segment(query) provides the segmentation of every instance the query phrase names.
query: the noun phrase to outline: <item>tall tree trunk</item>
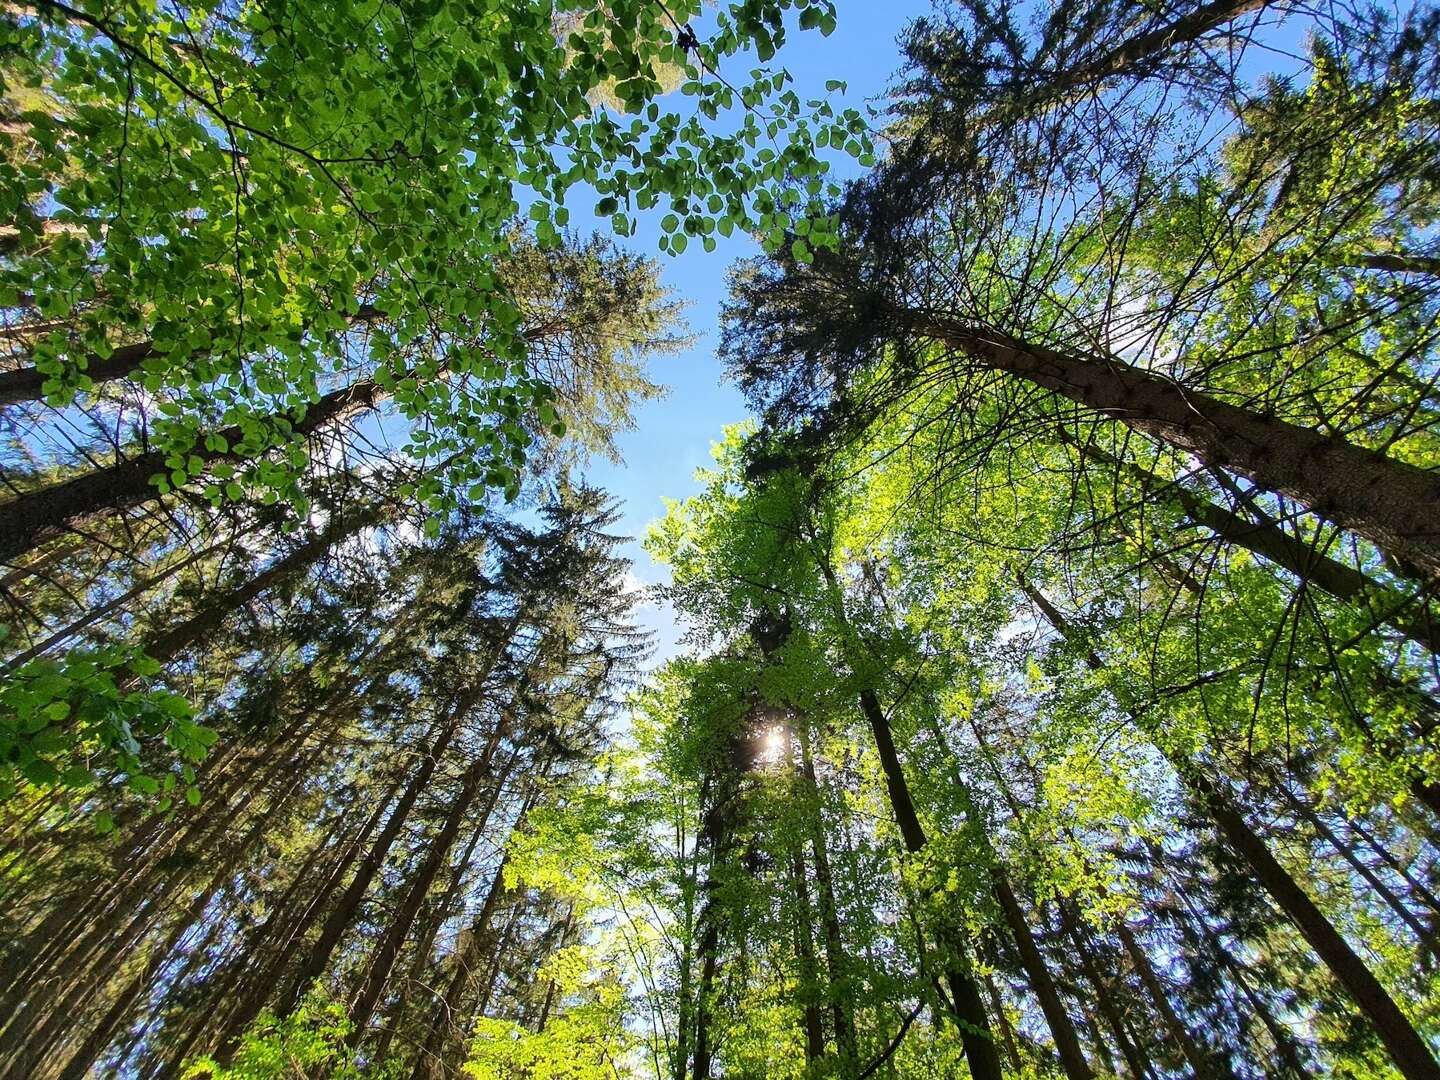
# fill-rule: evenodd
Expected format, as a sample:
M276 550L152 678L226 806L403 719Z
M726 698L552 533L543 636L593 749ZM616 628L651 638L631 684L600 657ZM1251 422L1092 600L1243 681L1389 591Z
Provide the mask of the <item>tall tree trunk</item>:
M162 451L150 451L15 497L0 505L0 562L7 562L84 524L117 515L161 497L150 477L170 473ZM330 393L308 408L303 419L292 425L295 436L303 438L377 407L388 395L376 382L363 380ZM241 444L246 434L236 425L218 432L228 447L224 452L207 448L202 442L189 452L206 463L242 459L234 448Z
M1387 905L1395 916L1413 932L1422 950L1436 951L1438 943L1430 929L1348 844L1337 835L1310 804L1306 797L1293 791L1281 778L1276 777L1274 785L1280 790L1285 801L1299 817L1308 823L1318 836L1346 861L1351 867Z
M1209 33L1247 14L1263 9L1274 0L1214 0L1152 30L1123 41L1092 60L1052 74L1042 83L1013 98L1004 100L985 110L974 122L979 128L1012 124L1097 90L1105 81L1126 75L1141 77L1149 71L1146 65L1155 63L1181 46L1192 45Z
M1368 1019L1402 1075L1409 1080L1440 1080L1440 1066L1413 1025L1366 965L1306 893L1274 857L1266 843L1250 827L1228 794L1188 761L1178 760L1161 746L1183 783L1206 809L1223 837L1248 863L1257 880L1297 929ZM1065 617L1035 588L1028 591L1062 638L1074 637ZM1090 651L1086 663L1098 670L1104 667L1099 657Z
M1375 253L1360 256L1352 263L1347 264L1380 271L1431 276L1440 276L1440 258L1406 253Z
M145 340L115 347L107 358L94 353L87 354L84 374L95 384L131 377L139 371L144 361L158 355L151 340ZM44 396L44 385L49 376L32 367L22 367L0 372L0 407L37 400ZM360 305L354 313L346 316L351 325L374 322L384 316L371 305ZM206 356L205 352L191 354L191 359Z
M234 871L234 863L226 859L209 882L174 921L171 931L162 941L154 945L147 959L115 996L110 1007L102 1018L93 1024L84 1040L70 1055L59 1074L59 1080L83 1080L114 1037L116 1029L133 1008L135 1002L151 986L176 947L190 930L200 922L211 901Z
M1306 893L1274 857L1262 839L1252 831L1239 810L1220 787L1194 769L1188 769L1187 784L1198 795L1229 844L1245 859L1261 884L1369 1020L1402 1075L1411 1080L1440 1080L1440 1066L1412 1024L1367 966Z
M228 617L274 586L297 578L330 552L341 541L382 520L386 510L380 506L364 506L332 513L324 528L307 540L273 561L264 569L245 582L222 595L206 598L199 610L183 621L153 634L142 643L142 650L153 659L164 662L183 651L208 640L221 627Z
M824 1056L825 1036L820 1002L819 967L815 951L812 916L813 912L805 856L804 840L796 837L791 843L789 874L797 911L793 929L799 968L800 997L802 1008L802 1030L805 1040L807 1062L814 1062ZM786 723L784 727L786 758L791 762L799 784L805 783L803 764L797 760L793 725Z
M1169 995L1143 948L1123 920L1117 920L1116 932L1137 975L1162 1019L1169 1035L1198 1080L1233 1080L1234 1074L1226 1058L1207 1047L1202 1048L1179 1017L1169 999Z
M825 1036L819 997L819 970L814 948L811 920L811 899L808 886L803 848L797 845L792 853L790 874L797 914L793 928L798 958L801 989L802 1024L807 1062L815 1062L824 1056Z
M1003 1073L978 984L972 975L966 945L954 934L949 934L945 945L953 955L945 971L951 994L945 1000L960 1033L967 1062L974 1080L1000 1080ZM870 728L880 762L893 815L903 843L910 853L918 853L925 847L927 839L918 817L895 745L889 722L873 689L867 686L861 689L859 695L860 710ZM842 590L827 557L821 556L815 561L828 589L832 609L845 635L853 640L854 634L846 614ZM846 649L852 648L852 641L846 641Z
M189 554L155 574L148 577L114 599L88 610L84 614L8 660L0 668L0 676L6 675L57 645L64 642L100 620L123 608L133 600L149 591L177 573L237 543L241 537L249 534L251 528L245 528L225 537L211 545Z
M0 1053L27 1064L14 1075L28 1077L32 1060L41 1054L87 999L101 987L131 944L144 938L171 891L183 887L188 868L128 895L141 903L135 908L116 904L78 940L63 943L30 965L28 976L21 981L12 1014L6 1018ZM276 775L283 778L281 791L270 800L269 812L277 814L302 787L308 773L303 766L315 749L302 746L280 763ZM213 825L202 835L217 838L231 860L250 847L262 833L267 815L259 813L243 838L223 839L233 819L219 814L205 816Z
M294 976L287 990L280 996L276 1009L278 1015L288 1015L313 982L325 973L334 949L355 918L365 894L388 857L389 851L408 820L410 812L422 792L426 790L440 760L448 749L461 723L477 696L477 691L471 690L462 695L442 721L438 723L429 751L396 805L379 836L326 921L304 965Z
M992 975L987 973L984 978L991 1009L1001 1034L1001 1038L1012 1072L1018 1075L1023 1068L1019 1053L1015 1032L1012 1026L998 987Z
M1026 977L1039 1002L1059 1054L1063 1071L1069 1080L1090 1080L1094 1073L1084 1055L1075 1029L1034 938L1033 933L1005 872L997 863L991 871L993 889L1026 973Z
M398 1027L403 1021L411 997L410 988L421 985L426 968L430 965L432 951L439 929L454 910L468 875L475 849L480 839L488 834L491 817L502 793L512 776L517 759L512 753L489 788L484 805L471 829L470 839L454 864L446 892L425 920L414 941L412 962L391 1017L374 1052L375 1061L387 1060L388 1049Z
M1000 1080L1003 1073L977 983L967 969L969 962L962 943L953 938L945 943L955 955L955 961L947 966L946 977L951 993L947 1001L960 1032L967 1062L974 1080ZM913 804L893 740L889 724L873 691L866 688L860 694L861 711L869 724L877 749L893 813L906 850L913 854L922 851L927 841Z
M354 1047L364 1038L369 1022L386 988L395 962L419 911L442 865L447 861L466 816L474 802L483 779L490 775L494 753L504 734L506 712L502 713L484 754L467 769L438 834L428 845L426 855L410 882L400 906L392 915L385 933L373 954L350 1011L353 1028L347 1042Z
M9 1045L18 1035L20 1041L10 1051L10 1065L4 1076L24 1080L34 1075L56 1041L64 1035L90 999L110 983L132 944L141 940L155 917L147 910L134 918L124 932L109 939L98 957L91 955L85 967L73 973L55 996L34 996L6 1028L5 1041ZM231 842L221 854L222 871L216 875L216 889L229 873L229 868L261 838L268 824L268 815L260 813L244 835ZM278 811L303 786L304 774L298 772L274 807Z
M704 898L697 924L700 929L700 939L697 948L701 969L696 990L693 1014L695 1026L692 1080L708 1080L712 1076L713 1050L711 1039L711 1007L717 973L721 923L723 916L718 895L718 873L728 855L732 830L727 818L732 809L728 806L729 783L716 784L718 802L710 808L702 836L709 846L710 857L706 880L703 889Z
M1424 598L1409 597L1342 562L1325 555L1312 544L1293 535L1272 521L1258 521L1201 497L1177 480L1155 489L1158 496L1172 498L1192 521L1225 540L1292 574L1308 584L1340 600L1365 603L1378 622L1391 625L1406 638L1440 654L1440 621L1433 619ZM1146 490L1155 486L1158 481L1144 470L1089 443L1081 443L1062 429L1059 435L1064 442L1077 447L1081 455L1120 470Z
M1087 937L1081 930L1078 914L1071 904L1061 902L1061 924L1071 940L1080 969L1091 988L1091 998L1111 1033L1112 1038L1125 1060L1133 1080L1146 1080L1150 1073L1147 1062L1130 1035L1122 1012L1117 1006L1115 989L1099 968Z
M1371 450L1189 390L1175 380L1140 369L1113 356L1097 357L1061 352L998 332L924 312L896 310L895 315L914 332L960 352L973 361L1054 392L1216 467L1240 473L1264 490L1286 495L1373 542L1413 575L1440 585L1440 476Z
M212 1042L227 1059L274 992L298 946L327 898L386 814L400 788L401 780L396 778L377 801L375 809L354 835L340 840L340 849L307 902L297 911L291 911L293 899L308 887L313 873L338 831L342 836L347 814L337 815L337 829L316 845L281 897L277 899L266 922L258 928L251 939L253 952L257 954L275 942L268 955L255 955L255 961L228 983L225 996L232 1006L217 1018L217 1033Z
M557 986L554 978L547 981L547 991L534 1029L536 1034L543 1033L548 1023L554 1001ZM567 905L566 912L558 937L557 948L562 949L568 947L571 941L574 928L574 902Z
M803 730L800 734L802 772L816 805L815 813L809 816L810 844L814 863L821 918L823 926L832 1018L841 1065L841 1076L849 1076L858 1065L858 1049L854 1025L848 1001L849 982L845 975L847 964L844 942L839 921L819 787L808 735Z
M444 993L433 1014L424 1040L417 1055L411 1075L412 1080L437 1080L452 1073L465 1035L463 1005L473 989L474 977L481 962L488 942L489 926L504 889L504 873L509 854L501 858L482 906L468 929L468 937L459 943L454 970Z

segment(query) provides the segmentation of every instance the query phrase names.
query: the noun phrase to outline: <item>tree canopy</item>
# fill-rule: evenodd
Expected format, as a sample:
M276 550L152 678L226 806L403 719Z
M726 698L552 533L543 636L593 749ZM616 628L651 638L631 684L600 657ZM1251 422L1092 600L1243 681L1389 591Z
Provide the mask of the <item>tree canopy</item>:
M818 50L845 10L822 0L723 3L315 0L198 6L33 0L0 12L0 399L5 425L0 533L0 1078L683 1080L1440 1078L1440 389L1440 8L1234 0L947 2L907 26L887 107L866 115L801 97L775 61L799 34ZM731 267L718 351L754 416L717 432L711 460L642 540L665 583L636 589L617 501L586 478L662 390L650 361L692 343L661 263L628 245L648 214L668 255L748 234L754 256ZM678 651L656 657L642 610L662 610L685 629ZM570 213L608 223L610 235L580 236Z

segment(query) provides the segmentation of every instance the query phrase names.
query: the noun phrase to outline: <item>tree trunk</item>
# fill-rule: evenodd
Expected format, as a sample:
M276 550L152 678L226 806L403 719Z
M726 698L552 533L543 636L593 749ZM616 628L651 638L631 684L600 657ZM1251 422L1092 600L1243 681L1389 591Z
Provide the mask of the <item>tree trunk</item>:
M353 1028L347 1041L354 1047L364 1038L370 1020L389 980L391 971L422 904L441 867L448 859L464 820L478 793L481 781L490 774L495 749L504 735L504 717L509 714L502 713L485 753L466 770L459 790L435 839L429 843L426 855L409 886L399 908L392 916L386 931L371 960L350 1012Z
M854 1025L848 1003L849 983L845 976L846 956L836 903L823 815L819 802L820 790L807 735L802 730L800 738L803 775L817 804L815 814L810 817L810 843L814 864L821 919L823 925L832 1017L841 1064L841 1076L849 1075L858 1065L858 1049Z
M997 864L992 868L991 875L994 892L1014 941L1029 983L1035 993L1053 1037L1064 1073L1069 1080L1089 1080L1094 1074L1082 1051L1077 1033L1052 979L1045 961L1034 939L1033 933L1005 873Z
M1012 1072L1018 1075L1022 1070L1022 1064L1014 1031L995 980L989 973L984 978L992 1013L996 1020L996 1025L1000 1030L1003 1044Z
M94 353L88 354L83 372L92 382L97 384L129 377L137 373L145 360L158 355L152 341L146 340L116 347L107 358ZM24 367L0 372L0 407L41 399L44 395L44 384L49 377L33 367ZM347 316L350 324L371 323L384 316L371 305L361 305L355 313ZM190 354L192 360L208 355L204 352Z
M472 991L475 972L483 958L490 922L504 889L503 874L509 858L505 855L498 864L490 887L480 909L468 931L468 937L458 947L455 968L444 994L431 1018L426 1037L418 1053L411 1075L412 1080L435 1080L452 1072L453 1059L462 1048L465 1035L463 1024L463 1003Z
M1214 466L1240 473L1264 490L1284 494L1308 506L1311 510L1372 541L1415 577L1440 585L1440 476L1337 438L1239 407L1112 357L1097 358L1062 352L925 312L896 312L912 331L958 351L974 361L1056 393Z
M1085 979L1090 985L1092 998L1123 1057L1134 1080L1146 1080L1150 1072L1148 1064L1138 1047L1131 1038L1121 1011L1117 1006L1115 991L1099 968L1086 937L1080 929L1078 916L1071 905L1061 902L1061 922L1075 949L1075 955Z
M1144 951L1124 921L1117 921L1116 930L1133 968L1161 1017L1170 1036L1198 1080L1232 1080L1234 1074L1227 1061L1207 1048L1203 1050L1180 1019L1169 999L1168 994Z
M807 1062L815 1062L824 1056L825 1038L821 1009L818 998L819 990L818 962L815 955L810 916L811 906L803 849L797 845L792 853L790 874L797 912L794 928L801 986L802 1022Z
M152 635L143 642L142 649L152 659L163 662L171 659L180 652L206 641L219 629L230 615L279 583L296 578L329 553L336 544L383 519L384 511L380 506L368 506L343 512L332 513L324 528L312 537L273 561L263 570L223 595L207 599L200 609L184 621Z
M151 451L12 498L0 506L0 562L7 562L84 524L120 514L161 497L150 477L169 474L164 452ZM307 409L303 418L292 426L295 436L302 438L363 412L375 409L388 395L376 382L364 380L327 394ZM206 463L242 458L234 449L244 439L244 431L236 425L218 432L229 448L224 452L205 448L203 441L188 452Z
M1265 7L1273 0L1214 0L1162 26L1124 41L1092 61L1054 75L1046 82L1025 95L1024 100L1008 103L983 115L982 123L1013 122L1037 110L1052 107L1095 89L1106 80L1128 74L1144 75L1143 65L1165 55L1180 46L1193 44L1205 35L1245 15Z
M1300 932L1303 937L1373 1025L1380 1040L1406 1080L1440 1080L1440 1066L1413 1025L1362 960L1289 873L1276 860L1263 840L1253 832L1227 794L1217 785L1191 768L1183 778L1204 804L1227 842L1248 862L1258 881Z
M321 934L300 971L296 973L287 991L282 994L276 1008L277 1015L288 1015L315 979L319 978L328 967L331 955L358 912L362 900L387 858L390 850L403 828L416 801L428 785L441 758L449 747L465 715L474 702L477 693L472 690L461 697L443 721L439 723L429 751L346 890L324 924Z
M974 1080L1000 1080L1003 1074L986 1013L976 982L966 969L968 964L962 944L957 939L947 942L959 962L949 965L946 975L953 1000L946 999L960 1032L967 1062ZM914 807L893 740L889 724L873 691L866 688L860 694L861 711L868 721L878 752L894 816L907 852L916 853L924 849L926 838Z
M250 976L231 980L225 997L233 1000L233 1007L219 1017L218 1031L214 1041L219 1053L228 1057L252 1022L259 1014L282 978L303 934L308 930L323 901L338 883L360 849L377 828L400 788L398 779L389 785L370 816L353 836L341 841L341 850L306 904L297 912L290 912L291 903L304 886L308 886L312 874L335 835L335 831L313 850L282 896L276 901L266 922L253 934L253 948L257 953L273 936L279 946L267 957L257 957L258 962L241 974ZM335 820L342 827L348 816L342 812Z
M1378 622L1393 626L1400 634L1430 650L1440 654L1440 622L1431 618L1424 598L1409 598L1346 564L1322 554L1315 546L1294 536L1272 522L1253 520L1195 494L1179 481L1166 483L1156 492L1162 497L1172 497L1193 521L1229 543L1239 546L1342 601L1366 603ZM1081 455L1116 468L1147 489L1157 480L1138 466L1116 457L1091 444L1081 444L1062 431L1061 440L1077 447Z
M713 1054L710 1029L711 1004L717 972L721 915L716 891L718 887L717 872L729 847L729 828L721 832L712 826L703 830L711 850L710 864L703 890L705 898L698 920L701 933L697 950L702 965L696 992L694 1010L695 1026L693 1067L692 1080L709 1080L712 1074ZM712 807L711 820L718 819Z
M1253 832L1227 794L1189 762L1177 760L1161 747L1182 781L1208 811L1224 839L1246 860L1258 881L1364 1013L1403 1076L1410 1080L1440 1080L1440 1066L1412 1024L1365 964L1315 904L1274 857L1262 838ZM1036 589L1030 592L1062 638L1073 636L1067 621ZM1087 656L1087 664L1098 671L1104 664L1092 650Z
M59 1075L59 1080L85 1080L92 1066L110 1044L116 1029L129 1013L136 1000L152 985L175 948L189 931L200 922L210 902L233 871L233 861L226 860L204 888L176 920L171 931L162 942L155 945L146 961L123 988L118 992L106 1014L92 1026L84 1041L70 1055Z
M154 588L175 574L237 543L240 538L251 531L247 528L226 537L207 547L190 554L134 586L112 600L88 610L80 617L50 634L44 639L12 657L0 667L0 676L6 675L109 615L123 608L133 600Z
M1437 951L1437 941L1427 926L1354 851L1351 846L1339 837L1310 805L1305 797L1292 791L1287 784L1277 778L1276 785L1281 791L1285 800L1299 817L1306 821L1321 839L1340 855L1386 904L1397 918L1413 932L1422 950Z
M87 1002L111 981L132 944L142 939L154 917L147 911L135 916L123 933L107 938L98 957L91 955L83 967L70 973L70 978L51 995L32 997L7 1028L5 1042L21 1039L11 1052L10 1065L4 1076L22 1080L33 1076L55 1042L65 1034L83 1010ZM222 869L212 880L216 890L229 874L229 868L262 837L268 823L268 815L258 815L245 834L231 843L221 854ZM304 774L298 772L276 805L284 805L303 784ZM208 887L200 893L207 899L212 890Z
M1345 264L1386 272L1435 276L1440 276L1440 258L1401 253L1376 253L1359 256L1353 263Z

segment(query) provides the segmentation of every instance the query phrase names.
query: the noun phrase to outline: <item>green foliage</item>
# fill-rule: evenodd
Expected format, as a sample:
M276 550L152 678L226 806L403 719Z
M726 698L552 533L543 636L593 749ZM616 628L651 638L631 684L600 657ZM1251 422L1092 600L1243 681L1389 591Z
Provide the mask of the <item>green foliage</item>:
M196 722L192 705L185 697L164 689L137 686L137 682L160 669L135 646L110 646L98 649L70 651L62 660L31 660L8 674L0 691L0 800L12 797L21 781L39 790L57 789L77 795L90 791L100 777L120 773L129 791L154 800L155 808L163 812L173 806L179 785L190 802L198 800L193 770L216 740L217 732ZM164 769L166 755L173 755L175 769Z
M635 1040L626 1027L626 992L617 970L592 948L577 946L555 952L535 972L537 979L548 983L547 1002L552 994L556 1014L537 1032L513 1022L483 1018L477 1022L469 1058L463 1066L464 1073L479 1080L509 1080L522 1076L529 1080L607 1080L618 1075Z
M559 430L546 383L528 374L522 311L505 271L523 214L541 250L563 246L570 198L598 195L597 212L625 237L634 214L665 208L663 249L678 254L693 237L713 248L715 232L754 231L776 248L799 222L817 246L834 242L822 147L865 156L872 148L861 117L795 96L786 73L757 67L739 86L718 72L751 50L767 63L786 40L782 14L798 6L801 27L830 33L835 17L830 0L733 4L716 13L712 39L688 45L680 30L700 16L700 0L679 3L442 3L404 14L384 2L308 4L291 14L203 3L175 13L156 5L44 2L0 27L0 50L38 61L13 63L3 75L18 130L0 164L0 212L16 224L15 253L0 270L0 306L33 296L34 311L64 328L39 336L31 358L50 402L61 405L97 385L87 372L135 341L150 344L137 377L162 401L149 438L174 462L155 482L165 491L206 480L195 450L232 428L244 480L221 477L214 490L253 483L281 498L300 500L294 427L335 372L368 371L414 427L410 452L449 460L444 483L420 495L435 512L455 507L459 493L477 484L515 493L511 469L530 441L522 421L540 413L544 429ZM667 107L661 74L678 72L687 110ZM345 333L359 319L376 325L359 346ZM708 123L738 111L738 129L722 135Z
M330 1000L318 989L310 992L296 1010L280 1021L270 1014L263 1014L246 1034L229 1064L222 1065L207 1057L187 1063L182 1074L183 1080L307 1080L319 1076L332 1080L349 1080L362 1076L362 1070L355 1064L353 1052L346 1042L352 1028L343 1005ZM383 1071L363 1070L363 1076L383 1075Z

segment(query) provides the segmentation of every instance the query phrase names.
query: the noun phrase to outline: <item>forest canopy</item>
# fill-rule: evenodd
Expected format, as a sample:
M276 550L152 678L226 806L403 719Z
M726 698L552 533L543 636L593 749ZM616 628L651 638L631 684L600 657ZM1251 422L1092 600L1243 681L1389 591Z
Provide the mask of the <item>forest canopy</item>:
M149 0L20 0L0 18L0 1078L671 1080L1440 1078L1440 7L1247 0L945 1L904 27L887 93L863 111L804 94L783 64L859 13L829 0L271 0L161 5ZM592 480L667 407L658 359L697 346L665 267L693 247L728 284L717 353L752 417L714 430L711 458L642 539L664 583L637 589L619 500ZM684 629L680 648L655 652L654 612ZM727 266L718 241L735 236L752 254Z

